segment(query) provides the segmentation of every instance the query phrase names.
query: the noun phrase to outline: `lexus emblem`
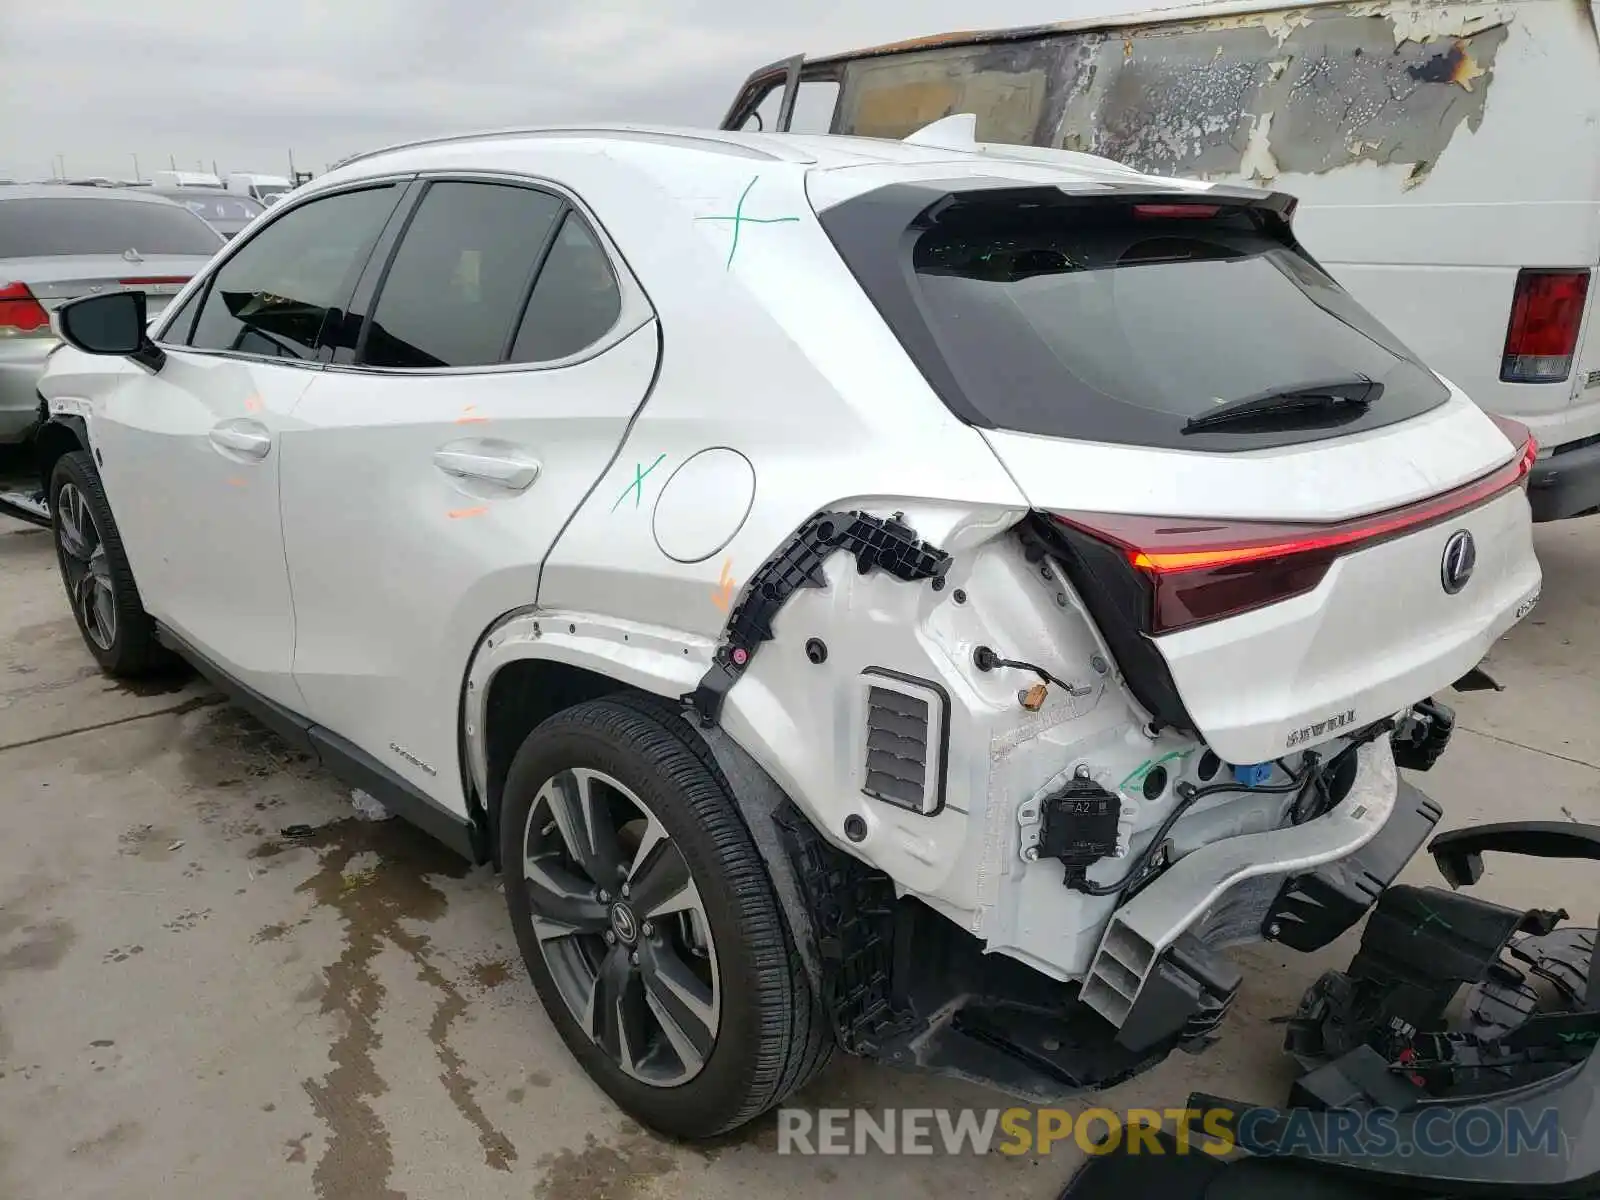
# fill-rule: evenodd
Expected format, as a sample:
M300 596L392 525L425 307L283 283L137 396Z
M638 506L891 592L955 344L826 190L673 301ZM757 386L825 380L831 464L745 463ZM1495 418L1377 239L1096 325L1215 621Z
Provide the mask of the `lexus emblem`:
M1476 566L1476 551L1475 540L1469 531L1461 530L1452 534L1446 542L1441 563L1441 581L1444 592L1453 595L1459 593L1469 582Z

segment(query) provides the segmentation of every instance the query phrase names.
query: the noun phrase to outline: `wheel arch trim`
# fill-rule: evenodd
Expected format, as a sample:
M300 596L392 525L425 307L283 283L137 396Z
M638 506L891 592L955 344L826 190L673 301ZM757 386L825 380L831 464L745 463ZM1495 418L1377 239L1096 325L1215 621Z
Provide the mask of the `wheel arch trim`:
M599 613L529 607L506 614L484 632L473 654L462 689L461 732L464 785L485 814L490 801L487 708L497 674L512 663L535 661L581 668L678 705L709 667L717 644L711 639L669 628L618 620ZM821 986L821 963L809 910L804 903L793 865L780 844L773 817L789 797L768 772L723 729L703 729L691 720L688 728L704 740L725 779L764 862L813 988Z
M92 453L87 418L79 412L52 411L46 420L42 422L33 436L41 486L47 492L50 484L50 474L56 461L63 455L76 449ZM60 453L51 452L57 447L47 446L46 442L59 443ZM73 446L66 445L69 438L74 442Z
M496 676L512 663L534 661L576 667L610 678L625 686L673 700L691 689L710 664L715 648L714 640L665 627L621 620L593 612L529 607L505 614L482 634L469 662L461 692L460 717L464 788L487 809L489 799L487 710Z

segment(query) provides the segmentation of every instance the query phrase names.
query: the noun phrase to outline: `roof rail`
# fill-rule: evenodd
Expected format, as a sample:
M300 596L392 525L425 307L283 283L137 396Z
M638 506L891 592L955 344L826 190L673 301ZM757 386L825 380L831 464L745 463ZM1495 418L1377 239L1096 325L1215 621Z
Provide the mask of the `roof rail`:
M640 140L663 138L751 149L747 135L743 138L720 131L619 123L613 124L595 123L569 126L554 125L514 127L436 136L394 144L348 156L335 162L327 170L331 172L361 161L400 151L461 142L500 138L549 136L566 134L583 135L637 136ZM809 155L796 151L783 152L774 144L765 155L774 159L793 158L798 161L808 159Z

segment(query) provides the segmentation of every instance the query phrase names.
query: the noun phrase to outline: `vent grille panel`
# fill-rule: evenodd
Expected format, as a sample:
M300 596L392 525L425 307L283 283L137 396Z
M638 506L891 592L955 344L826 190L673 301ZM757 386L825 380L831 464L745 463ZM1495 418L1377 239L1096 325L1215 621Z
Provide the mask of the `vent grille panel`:
M932 708L928 700L893 688L872 685L867 688L863 791L868 795L902 807L925 812L931 809L928 783L929 745Z

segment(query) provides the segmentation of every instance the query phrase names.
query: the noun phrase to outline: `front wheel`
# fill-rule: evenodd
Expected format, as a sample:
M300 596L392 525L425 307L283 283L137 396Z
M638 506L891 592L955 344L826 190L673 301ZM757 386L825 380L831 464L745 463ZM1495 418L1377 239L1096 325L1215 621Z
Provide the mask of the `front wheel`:
M98 473L88 452L75 451L62 456L53 469L50 487L50 512L61 575L75 619L89 651L104 671L116 677L134 677L145 674L166 661L154 636L153 623L145 611Z
M707 1138L741 1125L781 1101L822 1067L832 1043L762 861L714 761L680 715L647 700L624 697L588 702L550 718L529 735L509 768L499 824L507 906L530 976L563 1040L596 1083L641 1123L677 1138Z

